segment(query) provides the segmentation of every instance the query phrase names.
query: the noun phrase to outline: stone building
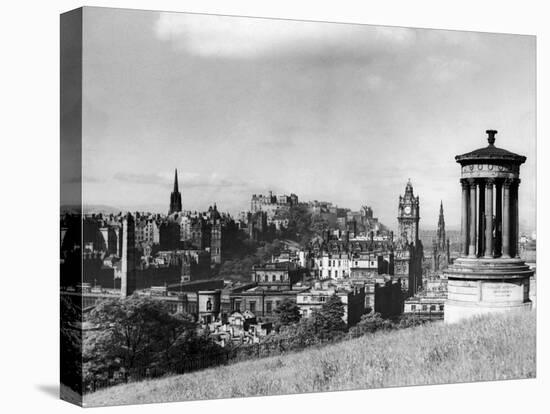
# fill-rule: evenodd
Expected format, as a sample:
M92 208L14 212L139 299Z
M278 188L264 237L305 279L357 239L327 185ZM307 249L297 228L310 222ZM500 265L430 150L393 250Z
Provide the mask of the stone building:
M445 304L447 297L447 286L448 280L444 274L438 274L434 273L426 278L424 281L424 289L416 295L405 300L404 307L404 314L413 315L422 319L427 319L431 320L436 319L443 319Z
M372 231L369 237L360 237L350 238L348 232L344 231L338 239L325 230L322 240L317 238L311 243L308 254L312 261L311 275L317 279L331 279L338 280L356 276L360 273L385 274L393 274L394 262L393 243L389 237L377 236Z
M142 249L146 246L151 246L156 245L160 243L160 235L159 228L155 220L149 217L143 217L137 218L136 216L135 233L135 239L136 247Z
M272 290L282 290L291 289L294 284L301 280L302 276L298 267L295 263L289 262L276 262L272 263L268 263L261 265L255 265L252 269L252 281L257 283L260 286L265 286Z
M366 293L364 286L353 286L349 288L340 288L334 285L328 284L324 286L318 282L315 287L297 294L296 298L296 302L300 309L302 317L306 318L311 316L313 312L321 309L324 303L328 301L330 297L336 295L340 300L344 306L344 314L342 318L345 323L349 326L355 325L366 311L365 305L366 303L365 297Z
M239 311L237 312L249 311L259 317L267 317L274 316L274 312L281 302L286 299L296 300L296 295L300 292L309 288L295 285L302 279L301 271L295 263L287 262L274 262L253 267L251 278L252 284L248 286L236 288L231 291L229 295L230 307L230 312Z
M285 219L285 215L287 214L291 207L298 205L298 197L296 194L284 195L274 195L272 191L269 191L269 194L265 196L260 194L260 195L253 194L251 198L250 211L253 214L260 212L266 213L267 226L273 224L278 228L287 227L283 224L288 223Z
M257 195L253 193L251 200L250 210L253 214L258 211L275 211L279 207L289 207L294 206L298 204L298 197L296 194L284 195L273 195L273 191L269 191L269 194L265 196L261 194Z
M215 290L201 290L197 292L198 312L197 319L199 323L205 324L209 324L215 321L220 317L221 303L221 292L220 288Z
M160 248L164 250L175 250L181 248L180 226L178 222L179 217L181 213L173 213L161 222L159 226L159 240Z
M231 311L237 311L242 312L247 310L259 317L271 317L275 316L275 311L283 300L288 299L295 301L298 293L308 289L307 287L294 287L286 289L271 289L265 284L261 286L255 286L239 292L230 292L230 305Z
M409 296L414 296L422 286L422 265L424 257L422 243L419 238L420 203L419 197L414 195L413 187L409 179L406 187L404 195L399 197L398 214L398 239L396 245L394 262L395 264L394 271L396 276L405 284Z
M106 245L106 255L114 255L118 256L120 253L118 239L119 239L120 227L119 225L114 225L116 226L104 224L100 229L102 235Z
M210 235L210 248L211 264L216 265L220 265L222 260L222 222L220 213L218 211L215 203L214 206L209 208L208 215L209 215Z
M444 297L418 295L407 299L404 303L404 309L403 313L406 315L412 315L422 319L435 320L444 318L444 311L446 298Z

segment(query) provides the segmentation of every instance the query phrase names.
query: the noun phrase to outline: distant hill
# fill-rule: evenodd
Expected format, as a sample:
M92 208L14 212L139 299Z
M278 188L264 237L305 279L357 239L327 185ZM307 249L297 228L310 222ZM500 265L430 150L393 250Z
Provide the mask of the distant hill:
M100 213L107 214L116 214L124 210L116 207L105 205L84 205L82 209L84 214ZM59 208L62 214L67 213L74 213L80 211L80 206L76 205L63 205Z
M490 315L453 324L434 323L414 328L368 334L363 337L316 349L308 349L296 353L243 362L165 378L121 385L101 390L84 396L84 406L94 406L153 403L205 399L257 396L372 388L528 378L534 378L536 371L536 312L526 312L506 315Z

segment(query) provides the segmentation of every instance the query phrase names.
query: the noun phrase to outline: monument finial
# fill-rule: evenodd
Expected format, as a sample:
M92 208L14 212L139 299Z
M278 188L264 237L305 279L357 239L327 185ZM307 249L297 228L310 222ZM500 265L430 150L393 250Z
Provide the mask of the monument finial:
M496 130L486 130L486 132L488 135L488 141L489 145L494 145L495 141L495 135L499 132Z

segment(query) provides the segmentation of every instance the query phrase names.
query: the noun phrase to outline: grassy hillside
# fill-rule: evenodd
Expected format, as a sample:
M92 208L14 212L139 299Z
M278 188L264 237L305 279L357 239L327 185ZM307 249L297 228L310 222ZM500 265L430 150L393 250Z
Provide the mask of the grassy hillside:
M99 391L84 397L85 406L144 403L311 392L429 384L535 377L535 312L518 314L497 315L466 321L455 325L435 324L391 332L382 332L318 349L311 349L292 354L238 363L197 372L154 380L121 385Z

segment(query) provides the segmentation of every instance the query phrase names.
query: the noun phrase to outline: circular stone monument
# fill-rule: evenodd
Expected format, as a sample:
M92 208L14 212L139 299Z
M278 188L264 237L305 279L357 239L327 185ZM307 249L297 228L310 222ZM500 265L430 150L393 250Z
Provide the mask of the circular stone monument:
M448 299L445 305L445 322L452 323L467 317L494 312L502 312L531 309L529 294L530 278L534 273L519 256L518 196L520 165L526 161L525 157L494 146L497 130L487 130L489 146L465 154L456 156L456 160L461 166L462 202L462 253L445 272L448 278Z

